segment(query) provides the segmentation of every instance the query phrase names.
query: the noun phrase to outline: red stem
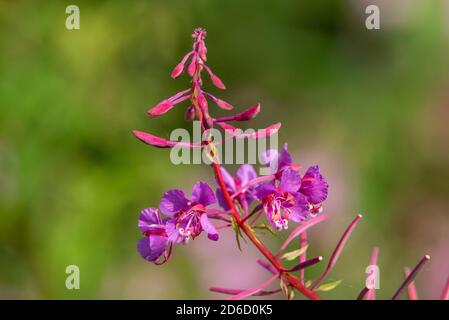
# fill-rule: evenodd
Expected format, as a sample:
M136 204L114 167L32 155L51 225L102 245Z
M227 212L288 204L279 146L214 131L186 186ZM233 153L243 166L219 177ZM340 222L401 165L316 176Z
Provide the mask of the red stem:
M419 261L419 262L406 278L394 295L393 294L392 300L396 300L399 299L402 294L404 290L413 280L416 276L417 274L427 262L429 259L430 261L430 256L426 255Z
M441 299L442 300L449 300L449 276L445 285Z
M307 244L307 231L304 231L300 236L300 248L304 248ZM305 284L305 268L301 268L300 271L300 280L302 284ZM306 250L304 253L300 255L299 259L299 263L304 263L307 259L307 255Z
M302 285L299 280L287 272L283 271L283 266L252 232L248 227L247 223L245 222L242 223L242 218L237 211L231 198L228 192L223 179L221 171L221 166L217 163L213 161L212 165L216 178L226 201L228 205L231 209L231 213L240 228L247 236L256 247L265 257L279 272L281 276L288 280L290 284L307 297L314 300L319 300L320 298L316 293Z
M324 272L317 281L313 284L311 288L312 290L316 288L327 276L333 268L339 257L348 239L358 223L362 217L359 213L356 217L351 223L345 231L338 243L332 254L327 267L326 268Z
M412 280L408 286L408 292L409 300L418 300L418 297L416 287L413 280ZM404 272L406 278L410 275L411 271L409 268L405 268Z

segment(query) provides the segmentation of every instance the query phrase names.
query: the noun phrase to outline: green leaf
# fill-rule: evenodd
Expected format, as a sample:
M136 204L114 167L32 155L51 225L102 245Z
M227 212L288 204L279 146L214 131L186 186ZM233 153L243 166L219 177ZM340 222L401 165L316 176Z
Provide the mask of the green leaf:
M291 261L295 259L304 253L305 253L308 247L308 245L305 246L297 250L292 251L284 254L280 257L288 261Z
M271 234L277 237L279 237L279 235L271 226L264 223L256 225L252 228L257 229L261 229L269 231Z
M323 291L323 292L332 290L336 288L342 281L343 280L338 280L336 281L320 285L316 290L317 291Z
M242 251L241 246L240 239L241 235L241 231L237 223L234 218L231 218L231 225L233 230L235 231L235 235L237 244L239 250Z

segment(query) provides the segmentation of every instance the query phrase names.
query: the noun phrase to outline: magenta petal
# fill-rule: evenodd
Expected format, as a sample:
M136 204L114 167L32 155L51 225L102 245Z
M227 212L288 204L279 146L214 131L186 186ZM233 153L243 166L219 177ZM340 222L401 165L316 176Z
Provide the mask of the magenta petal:
M237 176L240 181L241 184L244 185L248 183L250 181L256 178L257 178L257 174L253 166L249 164L245 164L240 166L236 173Z
M302 193L307 197L310 203L315 204L319 204L325 201L328 195L328 183L321 174L318 166L311 166L306 172L302 179L300 191Z
M216 192L216 196L219 206L225 210L229 210L230 209L228 204L223 194L223 193L220 188L217 188Z
M307 198L303 195L299 193L294 197L296 202L294 206L287 208L290 210L289 219L290 219L296 222L300 222L305 221L308 216L309 212L308 207L308 203Z
M278 162L278 166L279 170L287 166L291 166L292 164L292 158L289 152L288 151L288 146L286 142L283 146L283 149L279 157Z
M142 232L145 232L151 229L149 225L160 224L162 223L159 214L156 208L146 208L141 211L138 222L138 226Z
M162 198L161 202L159 207L162 213L171 216L179 212L180 211L188 208L188 201L185 196L182 190L177 189L173 189L166 192Z
M137 249L140 254L145 260L153 262L157 261L161 256L165 253L167 244L167 238L162 236L152 235L154 236L146 237L140 239L137 245Z
M206 207L207 206L216 202L216 198L214 193L210 186L205 182L199 181L194 186L192 191L192 195L191 199L193 203L197 204L201 204Z
M177 227L176 222L177 224L177 219L172 219L168 221L166 225L166 232L168 236L168 241L174 243L183 243L185 242L185 238L181 236Z
M269 195L273 194L273 193L277 192L275 185L272 183L266 183L261 185L260 185L255 189L256 193L256 197L260 200L261 200Z
M218 233L215 227L210 221L207 216L207 214L202 214L200 218L200 222L203 229L208 235L208 237L210 240L217 241L219 237Z
M279 189L280 189L285 192L297 192L301 184L301 181L300 174L296 171L290 168L288 168L282 172L282 175L280 180Z
M221 167L221 170L222 176L226 186L234 192L236 191L236 187L234 179L225 168Z
M278 161L279 155L278 151L274 149L270 149L262 153L262 164L263 164L270 167L270 172L273 174L277 172L278 170Z

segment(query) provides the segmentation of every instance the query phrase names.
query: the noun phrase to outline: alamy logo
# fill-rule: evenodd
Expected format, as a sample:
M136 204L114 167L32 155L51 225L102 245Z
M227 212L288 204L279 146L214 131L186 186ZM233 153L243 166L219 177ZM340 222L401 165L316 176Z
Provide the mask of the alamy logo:
M365 273L368 275L366 279L365 285L367 289L380 289L380 274L379 267L376 265L370 265L366 268Z
M80 28L80 11L78 6L76 5L70 5L66 7L65 13L69 15L67 16L65 24L67 30L79 30Z
M380 28L380 10L378 6L376 5L370 5L366 7L365 14L369 14L365 21L365 25L368 30L379 30Z
M80 289L80 270L78 266L76 265L68 265L66 268L65 273L68 274L68 275L65 282L66 287L69 291L74 289L76 290Z

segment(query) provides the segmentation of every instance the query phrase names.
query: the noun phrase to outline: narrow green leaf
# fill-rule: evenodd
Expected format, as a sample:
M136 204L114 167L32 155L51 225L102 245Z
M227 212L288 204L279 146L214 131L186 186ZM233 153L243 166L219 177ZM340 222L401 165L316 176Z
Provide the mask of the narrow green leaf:
M342 281L343 280L338 280L336 281L320 285L316 290L317 291L323 291L323 292L332 290L336 288Z
M304 253L305 253L308 247L308 245L305 246L297 250L292 251L284 254L280 257L288 261L291 261L295 259Z
M236 240L238 247L239 250L242 251L241 247L240 238L241 236L244 239L241 234L241 231L237 223L234 218L231 218L231 224L233 231L234 229Z

